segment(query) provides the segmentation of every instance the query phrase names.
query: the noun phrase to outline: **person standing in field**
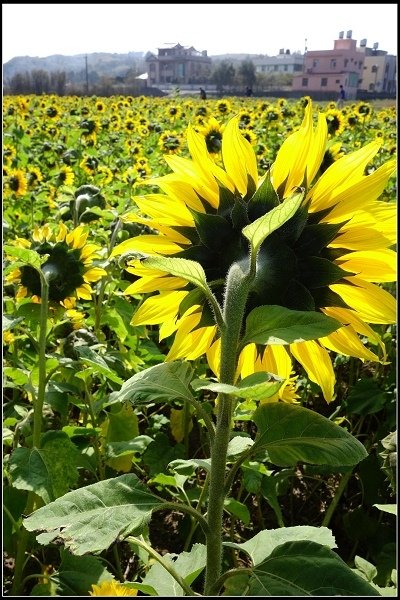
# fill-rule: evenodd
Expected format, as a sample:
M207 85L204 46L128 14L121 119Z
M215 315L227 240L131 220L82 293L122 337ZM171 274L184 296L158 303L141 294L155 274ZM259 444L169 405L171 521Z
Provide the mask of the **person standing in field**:
M339 95L337 103L337 107L341 109L343 107L345 98L345 91L343 87L344 86L340 84L339 88Z
M200 98L204 100L208 97L207 96L205 90L202 88L200 88Z

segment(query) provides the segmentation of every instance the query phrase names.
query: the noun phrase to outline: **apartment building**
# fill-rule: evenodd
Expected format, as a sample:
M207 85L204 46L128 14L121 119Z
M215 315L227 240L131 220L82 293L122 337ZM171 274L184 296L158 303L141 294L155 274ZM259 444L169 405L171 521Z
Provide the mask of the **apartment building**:
M297 73L302 72L303 69L304 55L297 52L291 53L289 49L280 49L278 54L275 56L261 56L252 59L257 74L264 74L273 72L282 73Z
M347 99L355 99L359 84L363 77L365 56L364 48L357 46L357 41L352 38L352 33L350 29L344 38L344 31L339 33L339 38L335 40L333 49L327 50L308 51L304 57L303 73L294 76L292 90L306 95L316 92L325 92L327 96L331 95L333 100L337 98L340 84L344 87Z
M198 84L205 83L209 77L211 72L211 58L207 56L207 51L198 51L193 46L189 47L185 47L178 43L172 46L163 48L158 48L158 54L156 55L150 52L146 54L145 59L147 64L148 80L148 85L171 84Z
M386 52L378 49L378 43L374 43L372 48L367 47L367 40L365 39L360 42L360 46L364 48L365 56L362 77L358 87L360 91L380 93L387 93L391 94L396 92L397 76L397 57Z

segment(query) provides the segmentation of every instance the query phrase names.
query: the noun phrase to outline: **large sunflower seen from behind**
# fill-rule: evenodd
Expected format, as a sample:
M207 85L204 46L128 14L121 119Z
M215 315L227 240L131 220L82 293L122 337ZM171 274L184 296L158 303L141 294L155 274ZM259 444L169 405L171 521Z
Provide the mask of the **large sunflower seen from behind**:
M322 173L320 167L325 155L328 133L325 115L319 113L317 124L313 124L311 100L307 105L301 127L284 141L269 172L259 178L254 150L241 133L237 116L228 121L222 136L222 167L216 164L208 152L205 138L189 126L187 138L192 160L174 156L164 157L173 173L148 181L165 192L135 198L139 212L130 213L126 219L147 225L152 232L126 241L114 249L113 256L128 253L188 259L202 265L209 286L218 302L222 304L228 273L234 263L246 269L249 262L249 242L243 231L281 205L293 205L294 197L302 196L293 216L264 239L258 250L254 277L245 308L245 317L254 309L264 306L324 314L338 322L335 331L298 342L284 344L284 352L303 367L312 381L318 384L328 402L333 399L335 378L331 357L332 352L374 361L384 359L383 344L371 325L395 323L395 300L380 284L395 280L395 205L378 200L395 168L395 161L389 161L367 175L366 167L379 150L380 144L374 141L361 149L343 156ZM153 268L140 259L129 260L128 271L137 278L126 290L126 294L151 294L139 307L132 320L133 325L160 325L160 339L175 335L166 360L184 359L193 360L205 354L212 369L218 375L220 348L219 330L206 296L185 278ZM242 376L256 370L265 349L251 343L243 347L239 362ZM364 344L365 338L376 345L376 353Z

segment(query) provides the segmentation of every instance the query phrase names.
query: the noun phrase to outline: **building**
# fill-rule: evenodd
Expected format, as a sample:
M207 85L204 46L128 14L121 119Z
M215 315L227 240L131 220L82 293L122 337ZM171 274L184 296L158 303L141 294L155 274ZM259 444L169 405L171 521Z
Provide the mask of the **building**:
M257 74L276 72L281 73L285 72L288 73L295 73L302 72L303 68L304 56L300 53L292 53L288 50L280 49L278 55L274 56L263 56L252 59Z
M344 32L339 32L339 39L335 40L333 50L308 51L304 57L304 65L302 75L294 75L292 89L297 92L301 92L305 95L310 95L314 92L324 93L325 96L336 100L339 90L339 86L343 85L346 95L346 99L356 99L358 86L362 79L364 70L365 50L361 47L357 47L357 41L352 38L352 32L350 29L344 39Z
M362 79L359 85L359 91L368 92L380 94L384 93L391 94L395 94L396 90L397 67L397 57L393 55L389 55L386 51L378 50L378 43L374 43L372 48L367 48L367 40L365 39L360 42L360 47L364 49L365 55Z
M185 47L179 44L173 46L164 48L159 48L157 56L150 52L146 54L145 59L147 64L148 82L149 86L164 84L198 84L205 83L209 77L211 72L211 58L207 56L207 51L198 51L192 47Z

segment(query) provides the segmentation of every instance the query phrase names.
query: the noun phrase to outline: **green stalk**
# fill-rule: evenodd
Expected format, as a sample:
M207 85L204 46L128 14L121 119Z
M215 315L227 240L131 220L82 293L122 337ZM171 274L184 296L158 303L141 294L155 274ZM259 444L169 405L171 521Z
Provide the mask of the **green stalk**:
M222 561L222 545L223 513L225 494L224 484L227 458L227 450L231 432L231 423L234 405L234 399L229 395L221 393L218 397L218 410L215 436L211 451L211 464L209 498L207 518L209 530L207 534L207 558L205 584L205 595L211 595L212 588L221 575ZM243 319L249 288L249 280L238 265L233 265L228 275L223 315L224 322L221 331L221 356L220 379L221 383L234 384L238 349Z
M40 442L42 427L42 416L46 385L46 347L48 308L49 290L49 283L44 273L39 269L41 284L41 303L38 358L38 390L36 398L33 398L33 439L32 443L33 447L40 448ZM19 595L22 579L25 560L25 555L28 543L29 532L21 526L15 561L14 577L11 592L12 596ZM36 495L32 490L28 494L24 515L28 515L33 512L36 499Z

